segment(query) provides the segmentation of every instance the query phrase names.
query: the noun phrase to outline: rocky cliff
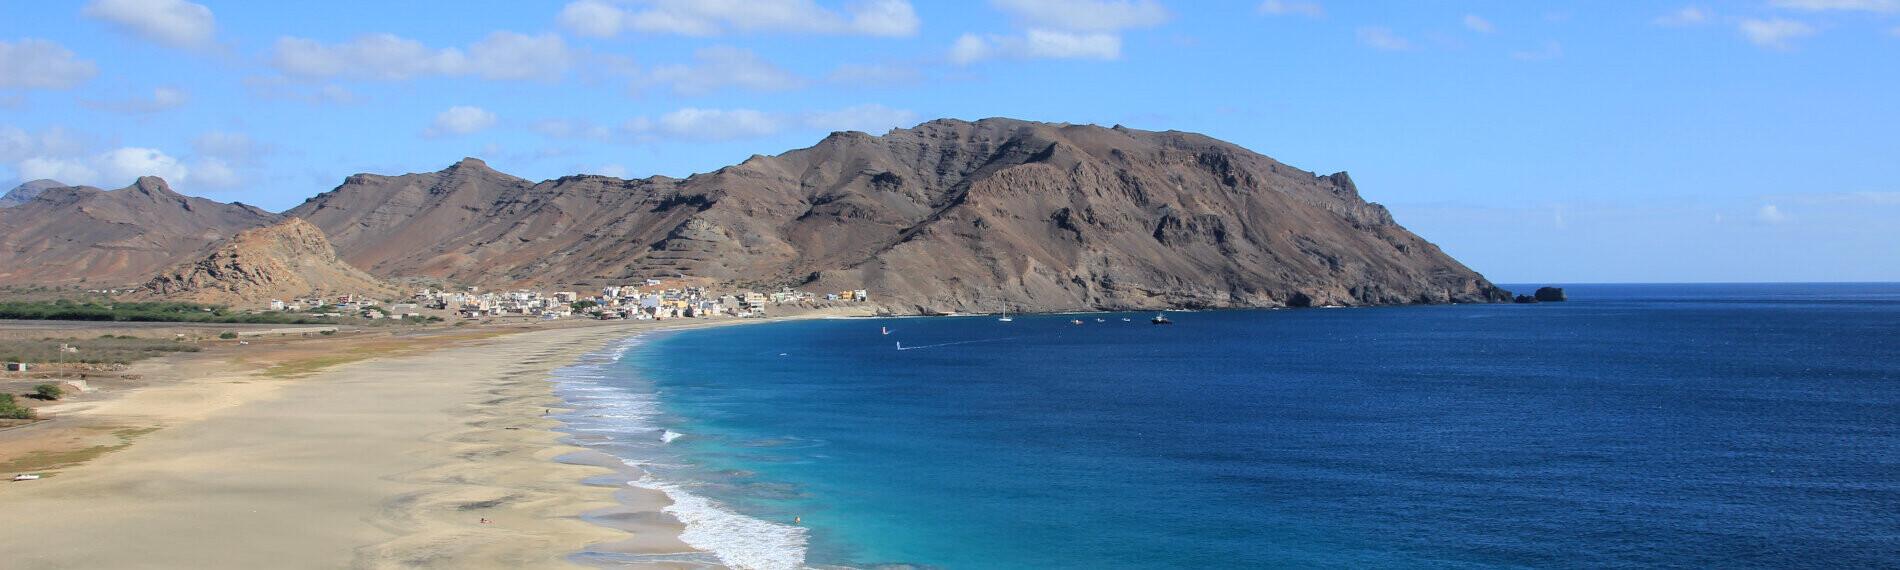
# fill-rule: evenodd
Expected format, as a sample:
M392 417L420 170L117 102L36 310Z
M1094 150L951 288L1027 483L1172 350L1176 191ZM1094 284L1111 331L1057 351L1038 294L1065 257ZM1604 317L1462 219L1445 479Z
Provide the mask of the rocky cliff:
M1382 206L1365 202L1347 174L1315 175L1226 142L1191 133L989 119L978 121L939 120L879 136L836 132L813 147L762 157L687 179L574 176L536 183L501 173L471 158L438 172L395 176L359 175L289 211L326 231L346 261L381 276L425 276L482 284L602 284L644 277L687 275L758 287L789 285L821 290L868 289L877 301L900 312L1024 311L1472 302L1510 300L1508 294L1396 223Z
M174 193L162 179L146 176L127 188L109 191L90 187L49 187L21 205L0 209L0 285L61 285L84 284L110 287L136 285L159 271L194 256L206 247L243 229L273 223L279 216L247 205L223 203Z
M320 229L300 219L287 218L273 225L242 231L220 244L201 259L180 265L149 280L141 289L140 295L173 300L239 306L260 305L272 299L287 299L314 295L361 294L377 298L386 298L397 293L397 289L341 261Z

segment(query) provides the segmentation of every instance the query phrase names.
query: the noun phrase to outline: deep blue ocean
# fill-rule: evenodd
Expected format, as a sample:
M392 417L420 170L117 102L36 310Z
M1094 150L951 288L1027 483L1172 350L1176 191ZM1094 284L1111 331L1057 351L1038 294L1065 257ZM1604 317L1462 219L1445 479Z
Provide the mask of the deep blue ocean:
M1572 285L1565 303L1170 313L1173 326L1149 325L1151 313L1036 316L821 320L648 335L618 347L626 356L577 367L559 390L579 408L567 416L576 438L641 465L653 474L641 484L673 493L690 541L730 563L763 567L911 565L930 568L1795 567L1900 567L1900 284L1739 284L1735 285Z

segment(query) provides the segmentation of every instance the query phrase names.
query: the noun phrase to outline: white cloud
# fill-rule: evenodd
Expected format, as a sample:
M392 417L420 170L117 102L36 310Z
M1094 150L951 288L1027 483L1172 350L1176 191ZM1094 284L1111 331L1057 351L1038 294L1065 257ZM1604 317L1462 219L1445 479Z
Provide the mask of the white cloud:
M1773 224L1777 224L1782 223L1788 220L1788 216L1784 213L1775 204L1765 204L1759 208L1756 214L1756 219L1762 223Z
M183 106L189 99L188 94L180 88L162 86L154 89L150 98L137 97L115 100L81 100L81 104L90 108L115 112L135 114L149 114L173 109Z
M1696 25L1704 23L1711 18L1712 12L1704 8L1693 6L1688 6L1656 18L1653 23L1660 26L1679 27Z
M1089 32L1112 32L1126 29L1154 27L1166 23L1172 16L1167 9L1153 0L990 0L993 6L1010 14L1026 27Z
M651 73L651 79L654 83L670 85L675 93L692 96L708 94L728 87L759 91L779 91L797 88L806 83L803 79L758 57L753 51L721 45L697 50L694 55L695 64L668 65L655 67Z
M425 136L434 137L467 135L492 127L499 121L493 112L474 106L453 106L437 115L429 128L424 131Z
M984 60L1000 58L1025 59L1081 59L1114 60L1120 58L1121 40L1119 35L1108 33L1085 33L1036 29L1030 29L1021 36L992 35L985 37L965 33L952 46L949 57L955 64L966 65Z
M573 58L561 37L552 33L533 36L499 30L469 47L470 68L466 71L490 80L531 80L554 81L560 79L571 65Z
M991 59L1080 59L1113 60L1121 58L1122 30L1160 26L1171 19L1173 15L1154 0L990 0L994 7L1011 15L1012 19L1025 28L1021 34L991 35L963 34L951 46L948 56L953 63L964 65Z
M1482 17L1475 14L1466 14L1462 20L1464 27L1472 31L1483 33L1490 33L1494 31L1494 25L1489 21Z
M775 113L743 108L731 109L682 108L653 118L641 117L630 120L622 125L621 129L643 143L664 139L694 141L728 141L772 136L792 129L839 130L856 130L870 132L882 132L895 127L910 125L917 120L914 112L873 104L866 104L834 110L799 113Z
M1357 30L1357 35L1361 43L1379 50L1392 51L1403 51L1412 49L1410 41L1396 34L1388 28L1376 26L1372 27L1362 27Z
M1900 0L1771 0L1770 4L1779 8L1804 11L1857 11L1881 13L1895 13L1900 12Z
M243 184L243 177L224 160L213 157L202 157L194 161L190 169L191 179L194 184L217 188L231 188Z
M16 42L0 41L0 88L45 89L67 89L85 82L97 74L97 67L92 61L79 59L73 52L54 42L36 39L23 39Z
M1792 41L1814 35L1817 31L1809 25L1796 21L1784 19L1759 20L1755 19L1744 19L1738 25L1739 30L1747 40L1758 46L1774 49L1792 49Z
M349 78L398 81L425 76L475 76L496 80L558 80L573 63L573 55L559 36L552 34L533 36L498 30L464 50L453 48L432 49L418 41L384 33L365 35L340 44L327 44L304 38L286 37L278 38L271 61L274 67L289 75L311 78L345 77Z
M810 0L653 0L638 8L624 7L621 3L604 0L579 0L567 4L556 18L559 23L574 34L597 37L610 37L625 32L638 32L698 36L712 36L732 32L760 32L897 37L915 35L921 24L908 0L864 0L847 5L842 12L822 7Z
M1270 15L1300 15L1312 18L1321 18L1325 16L1324 8L1319 3L1293 0L1264 0L1255 10L1260 13Z
M68 156L81 154L91 143L85 137L61 127L52 127L37 133L10 126L0 126L0 162L12 163L36 156Z
M1563 53L1561 44L1555 41L1547 41L1542 47L1532 50L1517 50L1510 53L1510 58L1522 61L1542 61L1554 59L1561 57Z
M84 7L82 14L87 17L103 21L146 40L172 47L187 48L205 47L212 42L216 26L215 18L210 9L202 5L182 0L93 0Z
M649 136L656 135L677 139L701 141L720 141L762 137L775 134L783 128L783 122L775 115L751 109L704 109L688 107L669 112L654 120L639 118L630 121L623 127L632 134Z
M809 113L804 119L804 124L811 128L829 131L851 130L877 134L894 128L911 126L917 122L916 113L907 110L895 109L876 104L865 104L832 111L824 111Z
M156 149L136 147L123 147L95 155L78 157L60 157L38 156L20 161L15 167L22 179L48 178L71 184L116 187L127 185L140 176L158 176L173 184L181 184L188 180L189 169L178 160Z

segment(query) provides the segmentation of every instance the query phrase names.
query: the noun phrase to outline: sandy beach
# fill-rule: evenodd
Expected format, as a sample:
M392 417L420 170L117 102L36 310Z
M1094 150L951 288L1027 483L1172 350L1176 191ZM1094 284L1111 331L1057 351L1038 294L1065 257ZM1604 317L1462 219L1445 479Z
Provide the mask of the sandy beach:
M550 371L613 340L658 327L652 323L625 323L526 331L479 329L355 341L340 339L288 345L254 356L240 352L174 357L139 366L156 379L148 387L41 408L58 419L0 433L0 451L11 452L11 464L77 449L83 463L46 471L42 481L0 483L0 500L18 517L0 537L0 548L13 568L559 567L575 565L566 557L591 545L609 544L615 552L648 555L692 552L678 537L681 527L658 510L668 504L662 494L613 484L614 461L558 442L557 423L543 415L558 405L547 380ZM704 567L696 563L655 563L671 567ZM679 323L702 326L732 321Z

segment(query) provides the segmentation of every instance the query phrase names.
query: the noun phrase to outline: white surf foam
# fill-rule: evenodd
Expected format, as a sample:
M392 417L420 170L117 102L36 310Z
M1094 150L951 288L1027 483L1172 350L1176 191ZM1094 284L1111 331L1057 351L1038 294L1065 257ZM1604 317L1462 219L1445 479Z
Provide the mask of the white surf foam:
M738 513L714 500L690 492L680 484L654 477L651 467L681 468L623 456L622 462L641 469L643 476L630 485L661 491L674 503L662 510L683 523L682 542L711 554L728 567L744 570L804 569L808 531L802 527L768 521ZM615 377L611 367L633 348L645 343L645 336L636 336L611 346L551 375L557 391L577 411L563 430L572 433L611 433L620 436L614 443L622 445L657 435L663 445L685 435L659 426L660 406L656 394L635 392L603 382Z
M659 480L650 475L630 484L640 487L661 491L669 497L673 504L661 510L680 520L686 526L679 539L691 546L713 553L723 564L736 569L753 570L796 570L804 567L807 537L806 529L798 526L767 521L733 512L717 502L690 492L675 484Z

